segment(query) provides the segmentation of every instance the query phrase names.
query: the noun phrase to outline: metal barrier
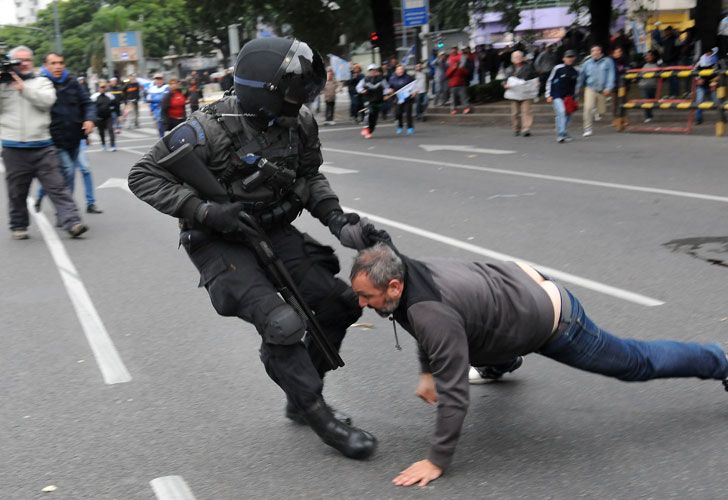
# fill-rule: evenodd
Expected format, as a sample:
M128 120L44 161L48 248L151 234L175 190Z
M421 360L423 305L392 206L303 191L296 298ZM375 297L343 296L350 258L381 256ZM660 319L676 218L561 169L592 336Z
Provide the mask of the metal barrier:
M703 110L718 110L719 119L716 125L716 135L721 136L725 134L726 128L726 110L728 106L725 102L726 96L726 71L713 69L695 70L689 66L674 66L662 68L646 68L628 70L621 78L618 91L619 107L619 116L615 120L615 127L619 131L648 132L675 133L690 133L694 122L694 111L698 109ZM671 109L688 111L686 127L668 127L656 125L629 126L627 111L631 109ZM679 78L691 78L690 99L664 99L660 98L665 80L672 77ZM632 99L625 101L627 93L627 83L642 79L657 79L657 85L654 99ZM718 102L711 101L696 104L696 77L705 77L719 76L719 81L715 98Z

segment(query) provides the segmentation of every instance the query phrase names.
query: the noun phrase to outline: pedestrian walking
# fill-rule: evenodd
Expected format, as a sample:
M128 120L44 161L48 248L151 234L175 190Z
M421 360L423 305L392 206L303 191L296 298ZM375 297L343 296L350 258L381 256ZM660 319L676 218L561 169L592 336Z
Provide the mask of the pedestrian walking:
M296 309L282 298L266 260L255 257L262 248L243 235L253 227L244 223L241 214L261 227L268 251L272 251L297 286L335 352L343 341L347 328L362 315L352 291L337 275L340 263L332 250L290 225L306 209L338 238L344 239L359 224L357 215L344 213L326 177L318 170L323 162L315 118L305 104L321 93L326 78L323 61L318 53L299 40L268 37L249 41L239 52L235 68L235 92L209 105L162 139L130 169L129 186L134 194L165 214L180 218L180 242L200 274L200 285L207 289L213 306L220 315L236 317L254 325L261 337L259 355L270 378L281 387L287 398L285 417L309 427L328 445L350 458L363 459L375 452L377 441L373 435L351 425L351 418L331 409L322 396L324 376L331 366L317 342L312 342L309 327ZM228 201L209 201L209 196L174 177L179 168L219 183L219 190L229 193ZM260 183L246 182L259 179L259 169L231 168L230 159L240 151L268 160L276 172L263 178Z
M107 90L114 97L112 109L112 125L116 134L120 134L121 132L123 118L122 113L122 107L124 104L124 90L123 86L119 84L118 78L114 77L109 79Z
M433 88L435 105L438 106L443 106L447 103L449 91L447 74L448 62L448 58L444 51L440 51L434 64L434 84L435 88Z
M718 75L712 75L714 76L696 77L696 87L695 104L698 105L706 101L714 101L717 107L719 103L715 98L717 94L718 80ZM717 53L719 49L717 47L707 50L703 53L694 67L695 71L714 69L718 63ZM703 109L697 108L695 115L696 124L702 124L703 120Z
M127 81L124 86L123 91L125 105L124 112L126 116L126 127L130 130L132 127L132 123L134 128L139 128L139 100L141 96L141 87L138 82L135 74L130 74L128 82ZM128 115L133 115L133 122L131 117Z
M517 50L511 53L511 65L505 71L504 87L507 93L505 97L511 101L511 122L514 135L527 137L531 135L531 127L533 123L532 105L533 99L538 93L538 82L536 82L537 75L532 65L525 61L523 51ZM533 89L527 88L534 85Z
M165 93L160 104L160 115L164 123L165 131L170 131L180 124L184 122L186 118L186 109L187 99L185 95L182 91L176 78L171 78L168 83L168 92Z
M56 100L51 109L50 133L61 164L65 181L70 192L74 193L76 172L80 171L83 179L86 203L86 213L99 214L103 211L96 205L92 175L84 156L82 148L93 129L96 118L95 106L87 92L66 69L64 56L51 52L46 57L41 74L52 81L56 94ZM45 192L42 185L38 190L34 206L37 213L40 211Z
M17 46L8 53L9 58L19 60L20 64L8 74L12 81L0 83L0 136L9 206L9 223L12 239L23 240L29 238L28 229L30 223L27 199L32 180L36 178L47 193L57 212L57 221L75 239L87 231L88 227L82 223L78 210L63 177L59 159L50 134L51 109L56 100L56 92L50 79L34 74L32 50L25 46Z
M391 93L393 92L389 98L394 98L397 102L397 108L396 115L397 123L396 134L400 136L403 132L404 118L406 114L407 135L412 135L414 132L414 127L412 111L413 102L416 95L414 80L406 71L404 65L400 64L396 67L395 71L388 81Z
M612 58L604 57L601 45L593 45L590 50L591 57L583 66L580 71L577 90L584 88L583 109L583 137L590 137L593 133L593 121L599 121L606 112L606 98L611 95L615 85L615 70Z
M188 87L187 88L187 98L190 108L191 112L197 111L200 107L199 103L203 95L202 89L199 86L197 78L190 78Z
M362 108L362 101L361 97L357 91L357 86L359 81L363 80L362 69L360 65L354 62L351 67L351 78L345 82L346 84L350 100L350 117L356 124L360 123L359 113Z
M108 83L103 80L99 82L98 91L91 96L91 101L95 102L96 110L96 124L101 140L103 150L107 152L106 139L106 135L108 132L110 143L110 152L116 152L115 137L115 131L113 125L112 117L114 110L114 96L108 90Z
M728 358L721 344L620 338L597 326L587 314L580 301L568 290L525 263L511 262L470 262L448 259L412 259L395 251L380 230L376 237L389 243L379 243L358 253L351 268L350 277L353 289L359 297L359 306L373 309L381 316L390 316L415 338L419 351L420 379L415 394L427 403L437 406L437 417L431 446L426 458L411 465L396 476L392 482L398 486L425 485L441 476L451 464L469 405L469 365L488 367L488 376L515 370L522 363L524 354L537 353L571 367L628 382L636 382L675 377L719 380L728 391Z
M366 77L360 81L356 89L367 103L368 111L368 122L361 132L362 136L367 139L371 138L376 127L379 113L383 103L385 93L389 93L390 89L386 80L383 76L379 66L371 63L368 67L368 73Z
M539 96L546 96L546 83L554 67L557 65L558 61L553 44L549 44L535 59L534 64L534 68L539 78Z
M163 137L165 132L165 124L162 116L161 115L161 102L165 94L169 91L169 87L164 82L164 76L160 73L154 74L152 85L150 84L146 91L146 100L149 105L151 113L157 126L158 133L160 137Z
M575 97L578 78L578 72L574 66L576 55L575 50L568 50L564 52L563 63L555 66L552 70L546 84L545 91L547 102L552 103L555 114L555 121L557 137L557 142L561 143L568 142L572 140L568 133L568 126L572 115L576 108Z
M460 53L457 47L452 47L450 55L447 62L447 67L446 76L448 80L448 87L450 91L450 101L451 115L456 115L460 105L463 107L463 114L470 114L469 100L467 94L467 87L469 79L468 71L466 67L467 57Z
M334 117L335 109L336 95L339 88L339 84L335 77L334 72L332 68L327 68L326 75L326 81L322 93L325 104L325 118L324 125L335 125Z
M416 121L424 121L426 118L424 114L427 108L428 100L428 77L424 66L420 63L415 65L414 79L416 83L415 88L416 95L414 96L415 102L415 117Z
M657 78L641 78L638 82L638 88L639 88L643 99L653 100L656 98L657 82ZM656 50L649 50L645 55L645 61L642 67L644 69L655 69L659 68L658 62L659 56ZM644 111L644 123L648 123L652 121L653 117L653 113L652 109L646 108Z

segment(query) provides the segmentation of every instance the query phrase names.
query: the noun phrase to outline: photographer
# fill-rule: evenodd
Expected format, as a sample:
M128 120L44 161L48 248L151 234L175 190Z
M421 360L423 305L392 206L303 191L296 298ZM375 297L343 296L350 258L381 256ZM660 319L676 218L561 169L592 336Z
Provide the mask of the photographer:
M52 83L48 78L35 76L33 69L33 51L24 46L19 46L10 51L10 59L17 59L19 64L8 67L7 63L3 65L0 87L0 139L2 143L2 156L6 170L6 179L10 210L10 228L14 239L28 239L29 214L26 201L32 178L37 178L55 206L58 219L64 229L74 238L78 237L89 229L81 221L79 213L62 175L56 150L52 141L49 128L51 119L50 110L56 100L56 94Z

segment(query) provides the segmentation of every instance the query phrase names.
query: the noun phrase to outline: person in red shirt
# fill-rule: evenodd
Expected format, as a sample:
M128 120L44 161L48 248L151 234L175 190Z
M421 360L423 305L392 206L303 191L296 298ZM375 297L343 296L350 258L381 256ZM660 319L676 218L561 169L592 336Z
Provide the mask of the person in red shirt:
M470 113L469 101L467 94L467 88L469 81L467 66L467 55L462 55L459 51L457 47L453 47L450 55L448 59L446 75L451 94L451 114L456 114L458 109L457 100L463 107L463 114Z
M186 108L187 98L180 88L178 80L172 77L168 82L169 92L163 98L161 104L161 111L162 119L164 123L166 131L170 131L186 120Z

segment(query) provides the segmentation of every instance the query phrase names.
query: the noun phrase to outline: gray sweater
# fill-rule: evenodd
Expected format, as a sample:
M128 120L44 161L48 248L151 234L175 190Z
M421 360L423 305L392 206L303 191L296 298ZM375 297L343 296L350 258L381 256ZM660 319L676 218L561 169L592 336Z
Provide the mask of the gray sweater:
M438 394L438 410L436 427L428 459L444 470L451 462L469 404L468 370L470 365L477 366L499 363L538 350L550 336L553 324L553 306L547 293L519 267L514 262L500 262L488 263L433 259L418 260L402 257L406 267L403 296L393 318L417 340L420 352L421 372L433 374Z

